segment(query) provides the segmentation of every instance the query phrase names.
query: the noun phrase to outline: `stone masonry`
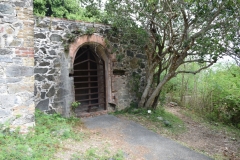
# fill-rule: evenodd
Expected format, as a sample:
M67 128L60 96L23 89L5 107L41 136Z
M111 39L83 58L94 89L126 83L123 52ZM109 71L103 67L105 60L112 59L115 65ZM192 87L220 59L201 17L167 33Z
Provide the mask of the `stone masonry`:
M122 109L128 107L132 101L137 101L137 97L135 91L140 91L139 89L144 83L145 66L141 59L146 58L141 51L134 49L130 50L126 50L116 42L111 42L109 47L105 44L107 33L111 30L110 26L102 25L103 24L90 23L54 18L44 17L46 18L36 18L35 21L34 35L35 41L35 67L34 71L35 75L35 94L36 108L44 111L48 113L60 113L66 116L71 116L71 104L74 100L74 93L73 78L68 76L71 72L74 59L74 51L68 49L72 47L76 49L80 48L83 44L90 44L94 49L94 45L102 47L96 47L100 56L105 57L104 61L107 61L106 65L107 69L106 73L108 74L107 79L107 110L111 110L112 108ZM71 42L67 41L72 38ZM88 32L92 30L92 34ZM131 87L135 85L135 89Z
M33 7L32 0L0 0L0 123L10 123L13 128L20 126L23 132L29 127L34 125L34 113L35 111L34 96L34 43L33 30L34 26Z
M113 109L123 109L129 106L132 102L136 102L144 84L145 66L143 59L147 57L135 46L131 44L132 48L128 49L107 35L112 30L110 26L100 24L46 17L42 18L33 17L33 9L32 0L0 0L0 95L0 124L9 123L13 128L20 126L22 131L26 131L27 127L34 125L34 113L36 108L47 113L59 113L67 117L71 115L71 103L75 101L73 77L70 76L73 69L73 64L76 53L80 47L88 45L103 59L105 67L104 71L105 75L107 112Z

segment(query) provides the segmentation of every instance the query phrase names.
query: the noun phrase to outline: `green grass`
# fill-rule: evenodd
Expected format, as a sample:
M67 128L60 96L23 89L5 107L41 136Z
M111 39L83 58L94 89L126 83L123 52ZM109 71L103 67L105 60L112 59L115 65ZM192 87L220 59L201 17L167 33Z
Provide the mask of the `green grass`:
M115 154L113 155L112 156L110 151L106 150L103 152L99 151L102 149L94 148L90 148L83 154L76 154L72 155L72 160L111 160L109 159L118 160L124 160L124 156L122 151L119 151Z
M186 129L183 121L179 118L171 113L168 112L163 109L165 108L159 107L155 110L151 110L151 113L148 113L148 109L141 109L143 108L137 109L133 107L130 107L126 109L121 111L117 111L113 114L118 115L123 115L129 118L138 122L147 127L155 132L159 132L165 134L170 134L168 133L175 135L180 134L186 131ZM160 116L163 120L159 120ZM170 122L168 123L170 124L166 124L166 121Z
M73 127L79 120L75 118L64 118L57 114L47 115L39 111L36 111L35 118L36 122L36 126L27 134L23 135L16 131L10 131L9 128L3 128L3 126L0 127L0 159L9 160L17 159L30 160L45 160L53 158L54 154L57 150L60 146L61 148L60 141L70 138L79 141L83 138L83 134L74 132Z

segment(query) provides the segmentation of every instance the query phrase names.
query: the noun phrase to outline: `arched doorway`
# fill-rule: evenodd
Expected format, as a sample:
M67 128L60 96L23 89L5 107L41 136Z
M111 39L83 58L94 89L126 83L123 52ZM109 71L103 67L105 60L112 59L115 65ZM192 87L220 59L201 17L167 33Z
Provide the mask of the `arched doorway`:
M81 102L80 106L76 108L75 112L90 112L104 110L106 109L106 97L105 70L105 64L103 59L98 54L94 49L94 48L89 45L82 45L84 46L80 47L75 56L75 57L73 65L73 72L72 76L74 77L74 81L75 101Z

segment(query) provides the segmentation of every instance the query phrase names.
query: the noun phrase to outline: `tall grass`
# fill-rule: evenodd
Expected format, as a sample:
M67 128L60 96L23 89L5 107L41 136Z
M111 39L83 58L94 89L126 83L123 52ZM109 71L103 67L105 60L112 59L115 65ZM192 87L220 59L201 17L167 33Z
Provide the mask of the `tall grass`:
M17 130L13 132L8 128L1 126L0 131L0 159L7 160L19 159L24 160L34 160L32 159L40 160L51 159L58 148L61 147L60 142L65 139L71 138L77 140L81 140L83 134L79 133L75 133L73 130L73 126L79 121L74 118L69 118L67 119L60 116L59 114L47 115L37 110L35 115L36 121L36 126L29 133L24 135L20 134Z

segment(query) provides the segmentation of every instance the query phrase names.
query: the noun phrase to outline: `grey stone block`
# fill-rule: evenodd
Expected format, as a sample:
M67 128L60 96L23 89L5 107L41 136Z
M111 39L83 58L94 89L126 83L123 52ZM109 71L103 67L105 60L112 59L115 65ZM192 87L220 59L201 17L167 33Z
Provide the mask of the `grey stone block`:
M2 84L6 83L6 79L4 78L5 79L1 78L0 79L0 84Z
M0 118L9 116L10 114L10 112L6 110L0 109Z
M23 116L14 120L13 124L16 125L21 125L29 123L34 122L35 118L35 116L31 114L29 115Z
M48 62L42 62L38 65L41 66L49 66L51 64Z
M45 82L42 86L42 89L49 89L51 85L52 84L46 83Z
M43 81L45 78L42 76L38 74L35 75L35 80L39 81Z
M0 13L5 14L14 15L14 8L9 4L0 4Z
M146 55L141 54L137 54L136 57L142 59L147 59Z
M37 104L36 108L42 111L48 110L49 108L49 99L46 99L41 101Z
M46 39L46 36L42 33L38 33L33 35L35 36L34 37L37 39Z
M49 75L45 77L49 80L47 81L54 81L55 79L53 75Z
M23 79L18 77L19 78L10 77L12 78L6 78L7 83L16 83L21 81Z
M46 95L47 97L51 97L55 95L55 89L53 85L49 90L47 94Z
M133 57L134 55L134 53L132 51L128 50L127 51L127 56Z
M41 99L45 99L46 92L41 92Z
M4 56L0 55L0 62L10 63L14 62L13 61L10 56Z
M56 34L52 34L50 37L50 40L53 41L61 42L62 41L62 37L61 36Z
M42 74L47 73L48 69L49 68L35 68L34 71L35 75L37 73L41 73Z
M25 76L32 76L34 72L33 71L33 67L29 67L21 66L14 65L9 67L6 69L6 74L8 77L12 77Z
M11 108L15 105L21 103L19 99L19 97L18 99L15 95L11 95L7 94L9 95L0 95L0 104L1 108L5 108L3 109L7 108Z
M48 54L52 55L56 55L56 52L53 50L52 50L48 52L50 53Z
M13 53L11 50L7 49L0 49L0 55L9 55Z
M25 7L25 2L24 1L22 2L15 2L14 4L18 7Z

